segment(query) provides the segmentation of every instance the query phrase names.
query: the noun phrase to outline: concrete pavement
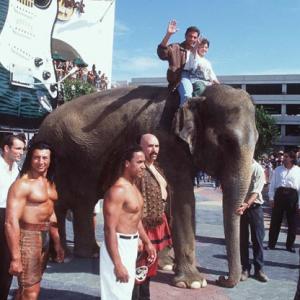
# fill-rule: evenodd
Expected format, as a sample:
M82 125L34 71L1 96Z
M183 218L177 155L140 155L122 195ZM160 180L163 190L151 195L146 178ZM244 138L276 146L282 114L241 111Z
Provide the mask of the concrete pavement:
M278 245L276 250L265 251L265 272L271 280L267 283L261 283L251 278L232 289L221 288L215 285L215 280L221 275L227 275L228 268L225 251L222 214L221 191L215 189L207 184L195 189L196 201L196 253L199 269L208 282L208 287L197 290L187 290L171 287L172 272L161 272L151 283L151 300L163 299L167 300L182 299L189 300L214 299L218 300L229 299L237 300L244 299L262 299L283 300L293 299L299 273L299 255L285 251L286 228L282 227ZM63 264L57 264L49 263L42 281L41 300L55 299L64 300L99 299L99 259L83 259L76 258ZM99 224L96 235L99 241L103 240L103 218L99 214L98 219ZM266 236L266 242L269 226L269 215L267 207L265 214ZM73 240L71 225L68 221L68 239ZM295 247L299 247L299 236L297 238ZM16 281L13 282L13 290L16 286Z

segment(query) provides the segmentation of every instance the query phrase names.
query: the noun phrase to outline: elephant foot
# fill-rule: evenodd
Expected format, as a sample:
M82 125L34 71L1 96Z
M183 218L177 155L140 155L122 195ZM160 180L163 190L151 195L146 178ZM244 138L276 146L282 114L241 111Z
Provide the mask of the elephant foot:
M172 271L174 266L174 260L173 255L172 257L170 253L171 249L169 248L165 248L165 249L160 252L159 251L158 260L158 266L160 270L168 271Z
M159 269L165 271L172 271L174 267L174 265L172 264L166 264L162 266L159 265Z
M189 270L181 271L177 273L174 279L174 284L176 287L183 288L199 289L207 286L207 282L205 278L204 279L195 267L190 267Z
M234 280L229 277L226 280L225 276L220 276L218 280L216 282L219 286L228 288L232 288L236 286L238 282L238 280Z

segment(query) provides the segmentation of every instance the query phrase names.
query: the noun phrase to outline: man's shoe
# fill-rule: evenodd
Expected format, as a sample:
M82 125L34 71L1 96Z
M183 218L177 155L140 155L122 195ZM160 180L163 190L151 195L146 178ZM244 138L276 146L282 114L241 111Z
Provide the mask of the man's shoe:
M254 276L255 279L261 282L268 282L269 280L269 279L266 274L265 275L263 271L259 271L255 273Z
M292 253L296 253L296 251L294 247L285 248L288 249L286 250Z
M246 281L249 277L249 271L248 270L244 270L243 272L242 270L240 281Z

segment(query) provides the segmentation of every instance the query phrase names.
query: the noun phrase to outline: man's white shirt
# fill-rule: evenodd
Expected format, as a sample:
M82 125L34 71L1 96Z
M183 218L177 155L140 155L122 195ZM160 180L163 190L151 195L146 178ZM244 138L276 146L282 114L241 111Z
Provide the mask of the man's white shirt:
M283 166L278 166L273 172L269 188L269 199L274 200L275 190L279 187L293 188L293 189L297 190L298 194L298 198L300 201L300 169L298 166L294 165L292 168L288 169Z
M11 185L15 180L18 176L19 172L18 166L16 162L13 163L12 168L13 169L9 170L9 166L2 156L1 154L0 156L0 208L6 208L7 196L8 191Z

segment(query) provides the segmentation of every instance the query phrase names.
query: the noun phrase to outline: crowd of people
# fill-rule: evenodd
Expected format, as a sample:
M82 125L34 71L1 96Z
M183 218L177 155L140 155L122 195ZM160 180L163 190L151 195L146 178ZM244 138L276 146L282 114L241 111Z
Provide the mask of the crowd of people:
M108 187L103 202L104 230L104 240L100 249L100 291L102 300L118 299L123 300L133 300L150 299L150 283L158 268L158 255L164 251L170 251L172 244L172 217L170 207L170 188L163 171L157 163L160 146L158 138L149 132L140 137L139 144L126 146L120 153L118 171ZM0 262L0 287L1 299L7 299L13 275L17 277L19 286L14 299L37 299L40 291L40 284L47 262L49 251L49 234L53 242L58 262L63 262L65 253L60 239L54 205L59 199L54 180L55 168L55 152L47 142L30 142L24 163L19 171L17 162L21 160L26 144L23 136L9 134L3 138L1 147L0 168L0 245L1 249ZM296 214L299 207L300 182L299 153L290 151L273 154L258 163L254 160L251 166L252 175L249 189L244 201L235 213L241 216L241 260L242 266L241 281L247 280L250 274L251 264L249 260L249 226L253 248L254 277L262 283L269 280L263 269L264 264L263 253L264 227L262 190L268 184L269 203L272 208L271 222L267 249L271 250L275 248L284 212L287 217L288 228L286 248L289 252L295 252L294 244L296 235ZM199 29L193 26L187 29L184 42L167 45L170 36L177 31L176 22L172 20L168 26L167 33L158 47L159 58L169 61L168 80L172 89L178 88L182 106L197 90L197 95L201 94L208 85L219 83L208 61L203 58L210 44L207 39L201 39ZM93 64L92 70L87 72L83 69L71 75L101 87L100 73ZM56 67L60 79L73 69L73 63L67 62L63 65L58 61Z
M107 90L109 81L105 73L99 70L97 71L94 63L89 71L85 64L81 64L77 65L75 61L70 61L54 60L55 71L56 71L58 81L59 81L69 74L70 74L68 78L72 80L80 80L84 82L88 82L95 87L97 91ZM76 70L72 69L77 66Z

